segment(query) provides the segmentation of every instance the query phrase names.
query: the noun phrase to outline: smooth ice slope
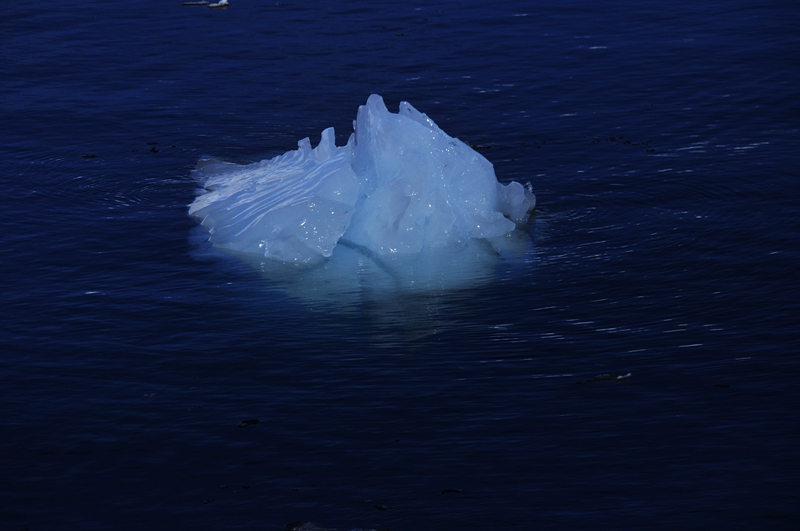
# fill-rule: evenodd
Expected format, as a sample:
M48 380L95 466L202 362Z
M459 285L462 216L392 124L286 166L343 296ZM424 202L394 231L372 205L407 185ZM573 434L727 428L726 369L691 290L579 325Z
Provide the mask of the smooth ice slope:
M243 166L213 161L200 161L197 169L208 192L198 197L190 207L189 213L198 219L209 230L210 240L214 246L232 251L257 255L285 262L310 263L331 255L334 247L349 225L359 193L360 183L351 166L351 146L335 147L333 128L324 130L319 145L312 149L308 138L300 140L298 149L272 159Z
M206 191L195 200L188 212L205 226L215 247L289 263L312 264L330 257L339 243L375 259L444 251L476 239L493 240L514 230L517 224L525 223L535 204L535 197L519 183L504 185L497 182L491 163L464 143L445 134L432 120L403 101L397 114L389 113L381 97L373 94L359 109L353 132L346 146L335 147L333 128L324 130L319 145L313 149L308 138L299 141L299 149L269 160L243 166L203 160L196 169Z

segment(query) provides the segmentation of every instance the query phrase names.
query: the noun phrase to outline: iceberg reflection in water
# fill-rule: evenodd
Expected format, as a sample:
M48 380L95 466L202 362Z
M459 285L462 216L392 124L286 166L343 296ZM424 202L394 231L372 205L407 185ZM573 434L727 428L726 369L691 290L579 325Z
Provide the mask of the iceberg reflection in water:
M524 231L514 230L525 226L535 205L535 196L520 183L499 184L490 162L460 140L448 136L432 120L403 101L397 114L388 112L381 97L373 94L359 109L353 132L345 146L335 146L333 128L323 130L319 145L313 149L308 138L299 141L299 148L276 158L246 165L201 159L194 173L204 189L188 210L204 226L213 247L237 255L255 265L275 280L306 285L301 291L322 289L331 293L367 288L379 290L436 290L462 287L491 278L495 268L503 256L522 256L531 240Z

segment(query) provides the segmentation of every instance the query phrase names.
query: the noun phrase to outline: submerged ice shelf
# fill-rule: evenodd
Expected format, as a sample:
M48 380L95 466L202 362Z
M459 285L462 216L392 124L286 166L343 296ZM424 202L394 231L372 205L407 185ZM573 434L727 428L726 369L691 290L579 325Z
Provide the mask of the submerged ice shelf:
M337 249L346 248L381 265L396 259L420 257L442 263L442 254L458 255L468 248L497 252L504 244L499 240L526 223L536 201L530 190L515 181L505 186L497 181L491 163L459 139L448 136L429 117L402 101L397 115L388 111L380 95L371 95L365 105L359 107L353 133L345 146L335 146L333 128L323 130L319 145L313 149L308 138L299 141L297 150L247 166L201 159L194 174L204 187L188 211L207 229L212 246L255 260L267 259L281 263L313 265L329 261Z

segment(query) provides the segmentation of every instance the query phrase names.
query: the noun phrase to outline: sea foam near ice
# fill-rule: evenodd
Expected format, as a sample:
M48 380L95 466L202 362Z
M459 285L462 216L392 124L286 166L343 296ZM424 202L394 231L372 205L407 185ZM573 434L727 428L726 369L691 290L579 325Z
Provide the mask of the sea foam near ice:
M499 184L490 162L459 139L448 136L428 116L402 101L397 115L388 111L380 95L371 95L365 105L359 107L353 133L345 146L335 146L333 128L323 130L319 144L313 149L308 138L299 141L298 149L269 160L243 165L201 159L194 175L201 181L204 189L190 206L189 213L207 229L212 246L255 259L267 259L283 263L312 265L327 261L338 247L343 246L381 264L403 256L432 256L458 252L480 240L489 251L497 246L498 239L526 223L535 205L535 196L520 183Z

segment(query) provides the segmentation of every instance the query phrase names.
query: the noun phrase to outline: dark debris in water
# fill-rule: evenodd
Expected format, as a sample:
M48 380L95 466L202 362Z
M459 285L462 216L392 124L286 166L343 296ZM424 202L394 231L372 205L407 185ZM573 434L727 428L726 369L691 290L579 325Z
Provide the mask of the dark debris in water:
M650 142L650 140L645 141L641 142L637 142L626 139L621 135L619 136L612 136L604 138L594 137L592 141L596 143L601 142L605 142L623 145L630 146L647 146Z
M255 418L251 419L247 419L240 422L237 426L237 427L244 428L253 425L257 424L261 421L258 419Z
M460 489L445 489L441 491L441 494L457 493L461 493L464 492Z
M610 374L601 374L594 377L590 379L578 381L577 384L586 384L595 382L600 381L617 381L626 380L632 377L632 373L628 373L624 375L615 376Z

